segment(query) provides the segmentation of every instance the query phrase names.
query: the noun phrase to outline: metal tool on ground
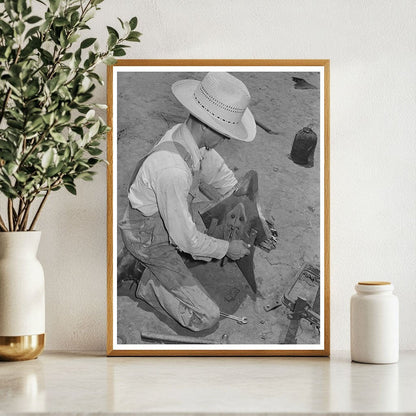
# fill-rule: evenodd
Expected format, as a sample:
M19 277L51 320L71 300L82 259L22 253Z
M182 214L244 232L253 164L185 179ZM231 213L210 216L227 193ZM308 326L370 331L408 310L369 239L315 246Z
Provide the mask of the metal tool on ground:
M298 297L298 298L293 306L293 309L289 315L290 323L286 334L285 341L286 344L294 344L298 342L296 338L301 318L308 320L317 330L319 333L320 323L320 316L313 311L311 307L305 299Z
M268 252L269 252L277 247L278 237L278 233L273 222L269 220L266 219L266 224L268 225L271 235L269 239L263 241L258 245L263 251Z
M268 312L272 310L276 309L282 306L282 303L279 301L277 300L272 303L264 305L264 309L267 313Z
M320 329L320 270L310 264L305 263L296 275L293 285L282 297L282 303L289 311L288 317L290 322L285 338L284 343L289 344L297 344L296 338L301 319L306 319L319 333Z
M245 208L243 203L238 203L232 210L227 213L225 217L224 234L224 240L229 241L236 240L241 238L242 232L244 226L247 221L247 217L245 212ZM227 257L224 257L221 262L222 267L226 262Z
M297 315L303 309L303 317L313 325L319 326L320 302L320 270L306 262L298 272L290 289L283 295L282 300L283 305L293 313L296 311Z
M219 341L215 340L194 337L177 335L173 334L162 334L144 331L140 333L142 340L156 341L161 343L178 344L228 344L228 335L224 334Z
M234 320L240 324L247 324L248 322L248 318L246 317L242 317L242 318L232 315L222 312L220 312L220 316Z
M258 174L254 171L250 171L240 179L233 193L229 196L214 204L209 206L206 210L200 213L203 221L208 230L208 235L220 239L231 240L236 239L242 240L250 245L250 253L235 262L249 284L253 292L257 294L257 286L254 271L254 263L253 259L255 246L257 246L268 251L276 247L277 235L277 231L273 228L272 232L270 228L270 223L267 223L261 212L258 201Z

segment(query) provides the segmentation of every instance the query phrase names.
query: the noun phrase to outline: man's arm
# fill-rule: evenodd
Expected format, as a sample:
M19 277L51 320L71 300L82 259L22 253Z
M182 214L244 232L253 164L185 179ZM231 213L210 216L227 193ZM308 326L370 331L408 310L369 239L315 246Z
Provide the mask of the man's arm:
M201 180L207 184L212 186L223 196L233 189L237 183L237 180L233 172L226 164L224 160L214 149L207 150L201 163Z
M191 183L190 178L186 171L179 168L170 168L161 171L158 176L154 181L153 188L155 193L160 214L167 229L170 238L179 249L194 256L215 258L219 259L223 257L227 254L229 247L229 242L211 237L198 231L189 211L188 206L187 197Z

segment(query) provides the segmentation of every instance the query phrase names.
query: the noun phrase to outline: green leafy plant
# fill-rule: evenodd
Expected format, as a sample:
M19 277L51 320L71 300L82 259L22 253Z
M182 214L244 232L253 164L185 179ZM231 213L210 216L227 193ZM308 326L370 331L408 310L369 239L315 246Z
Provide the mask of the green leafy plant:
M26 0L0 0L0 191L4 198L4 218L0 215L0 231L18 231L33 230L50 192L63 188L76 195L76 179L93 180L94 166L102 161L100 145L109 128L96 113L96 109L105 109L105 105L91 103L96 85L104 83L96 71L98 63L115 64L117 57L125 55L128 42L138 42L141 34L135 30L137 26L137 17L125 22L119 19L121 26L120 32L108 26L108 38L105 50L100 51L95 38L80 35L90 30L87 22L92 19L102 0L60 0L38 1L37 9L42 9L41 17L34 13L31 2Z

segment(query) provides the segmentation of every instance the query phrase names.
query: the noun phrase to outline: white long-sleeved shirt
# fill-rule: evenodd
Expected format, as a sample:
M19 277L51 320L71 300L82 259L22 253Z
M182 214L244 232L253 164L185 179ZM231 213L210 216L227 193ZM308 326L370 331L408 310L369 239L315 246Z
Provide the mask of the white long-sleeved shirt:
M221 156L214 150L199 149L189 130L185 124L179 124L170 129L162 138L159 143L173 140L182 144L189 153L192 160L192 172L181 156L175 152L163 150L157 151L146 158L129 190L128 197L132 207L139 210L146 216L150 216L159 211L169 234L170 241L177 246L180 250L188 253L195 257L221 258L225 256L229 246L227 241L214 238L198 231L189 211L187 197L192 185L194 173L199 172L201 180L215 187L221 194L225 194L236 185L237 181L233 173L227 166Z

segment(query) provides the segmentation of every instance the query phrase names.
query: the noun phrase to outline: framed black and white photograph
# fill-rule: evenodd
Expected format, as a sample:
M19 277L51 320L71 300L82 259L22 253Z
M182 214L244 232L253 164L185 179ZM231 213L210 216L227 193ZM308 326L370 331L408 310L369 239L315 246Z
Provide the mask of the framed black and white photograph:
M111 128L108 137L108 328L107 352L109 356L178 355L270 355L329 356L329 60L122 60L108 69L108 123Z

